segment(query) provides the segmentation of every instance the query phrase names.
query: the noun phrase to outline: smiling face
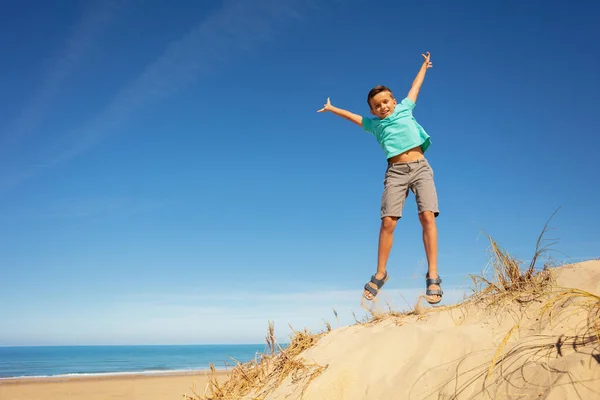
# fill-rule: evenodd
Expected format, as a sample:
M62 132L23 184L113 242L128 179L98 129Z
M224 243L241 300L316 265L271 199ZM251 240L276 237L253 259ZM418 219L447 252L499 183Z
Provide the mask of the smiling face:
M381 119L385 118L393 113L394 109L396 105L396 100L393 95L389 89L381 87L376 91L377 88L373 89L369 95L368 101L370 108L371 113L375 116Z

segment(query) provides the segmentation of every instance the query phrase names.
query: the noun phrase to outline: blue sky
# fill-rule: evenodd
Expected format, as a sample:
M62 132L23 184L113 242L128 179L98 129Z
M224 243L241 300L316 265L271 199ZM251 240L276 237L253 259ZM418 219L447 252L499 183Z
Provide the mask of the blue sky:
M439 231L439 266L448 305L470 290L468 275L481 273L488 261L486 232L516 256L528 261L544 223L559 206L548 237L560 239L553 258L569 263L600 256L598 129L597 119L600 55L597 47L599 6L584 2L396 2L291 0L165 1L111 0L47 2L29 0L5 2L0 19L0 189L0 345L200 343L261 343L270 319L283 339L295 328L323 329L324 319L338 326L331 308L336 308L342 325L364 315L360 305L361 288L375 270L380 201L385 165L384 153L372 136L332 114L317 114L328 96L336 105L367 116L366 93L376 84L386 84L401 98L407 93L425 51L431 51L433 66L428 72L414 114L433 139L426 155L434 169L440 204ZM414 198L410 195L396 231L387 284L380 301L402 309L423 291L426 265Z

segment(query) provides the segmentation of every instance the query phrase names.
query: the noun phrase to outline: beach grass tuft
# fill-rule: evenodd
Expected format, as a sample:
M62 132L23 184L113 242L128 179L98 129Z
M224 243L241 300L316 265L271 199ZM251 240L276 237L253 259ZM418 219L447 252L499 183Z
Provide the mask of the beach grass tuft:
M293 334L289 346L281 347L274 336L274 322L269 322L266 338L268 352L264 354L257 354L254 360L243 364L234 359L235 364L225 382L219 382L214 364L210 365L209 383L203 395L195 393L193 397L188 396L185 400L231 400L240 399L250 394L253 398L262 398L283 383L286 379L291 378L291 384L304 383L299 387L303 394L309 383L319 375L328 366L323 366L313 363L308 363L296 356L315 345L325 332L312 333L305 329L301 331L296 331L292 328Z

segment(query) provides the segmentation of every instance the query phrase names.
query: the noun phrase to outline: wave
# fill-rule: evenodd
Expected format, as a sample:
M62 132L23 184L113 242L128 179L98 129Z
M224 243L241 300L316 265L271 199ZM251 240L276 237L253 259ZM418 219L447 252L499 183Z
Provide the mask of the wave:
M130 375L132 376L147 375L161 375L178 374L189 373L210 372L209 368L204 367L205 368L176 369L153 369L138 371L101 372L95 373L74 373L50 375L34 375L16 376L0 377L0 382L4 380L47 379L75 378L94 377L126 376ZM225 367L214 367L218 371L226 371Z

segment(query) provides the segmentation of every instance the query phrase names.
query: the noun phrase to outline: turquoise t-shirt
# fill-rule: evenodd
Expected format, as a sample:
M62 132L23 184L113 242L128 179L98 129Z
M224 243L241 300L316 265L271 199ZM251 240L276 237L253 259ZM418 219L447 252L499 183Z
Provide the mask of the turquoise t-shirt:
M364 130L373 134L381 146L385 153L387 159L411 149L420 146L423 154L431 144L431 138L417 122L412 113L415 103L407 97L402 102L398 103L395 108L393 113L384 119L363 117L362 124Z

